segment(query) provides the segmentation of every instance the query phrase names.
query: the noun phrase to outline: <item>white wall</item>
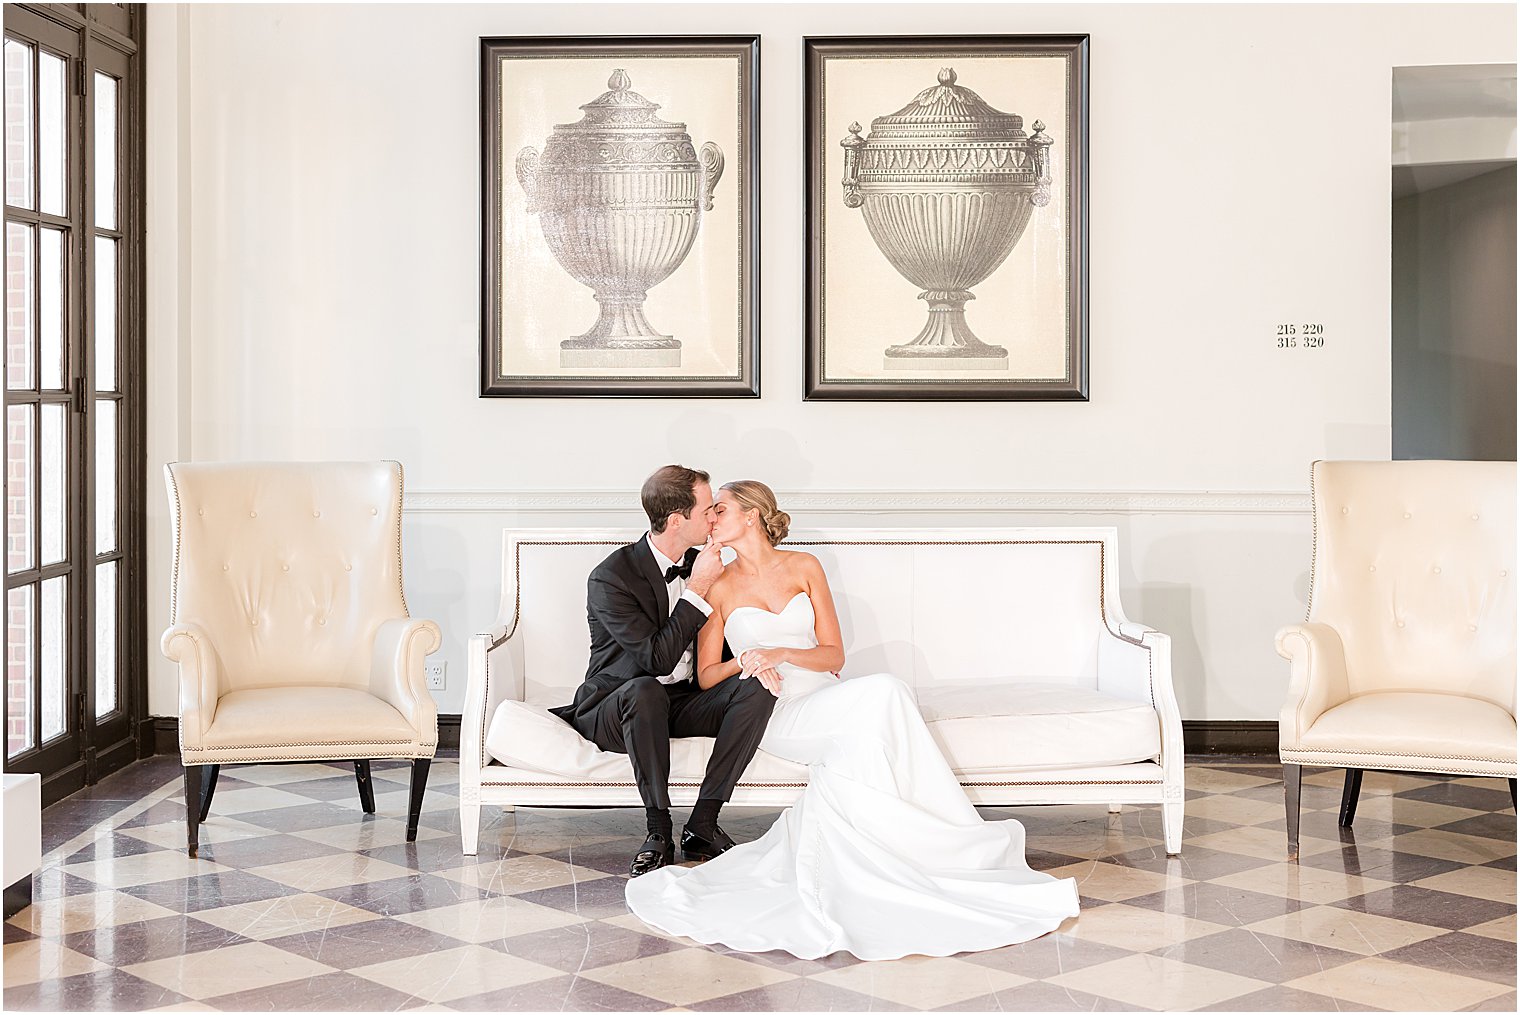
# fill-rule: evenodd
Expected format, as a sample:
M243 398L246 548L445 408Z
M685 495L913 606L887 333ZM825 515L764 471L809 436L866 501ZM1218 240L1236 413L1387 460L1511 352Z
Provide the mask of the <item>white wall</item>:
M439 705L456 712L462 699L464 638L495 615L502 524L638 523L632 492L652 467L675 460L772 483L805 525L832 524L873 512L873 523L1119 524L1124 541L1123 592L1129 614L1177 638L1177 680L1185 718L1274 718L1286 681L1271 633L1303 615L1309 557L1308 468L1312 459L1389 457L1390 76L1393 65L1514 61L1515 9L1507 6L923 6L207 6L150 8L149 371L150 481L168 459L388 458L404 461L413 497L404 535L412 611L443 623L450 684ZM877 33L1091 33L1091 401L1087 403L862 404L802 403L802 36ZM478 39L482 35L757 33L762 35L762 400L483 400L478 398ZM150 628L167 622L167 510L150 498ZM1277 350L1274 325L1310 321L1326 326L1324 350ZM154 651L149 711L175 712L176 676ZM926 491L968 492L947 515L923 504Z

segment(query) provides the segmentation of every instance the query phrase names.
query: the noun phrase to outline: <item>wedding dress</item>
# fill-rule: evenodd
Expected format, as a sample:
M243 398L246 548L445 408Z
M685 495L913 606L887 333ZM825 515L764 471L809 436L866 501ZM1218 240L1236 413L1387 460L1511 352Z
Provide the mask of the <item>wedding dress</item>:
M627 882L627 906L644 922L666 933L751 952L779 949L808 960L845 950L862 959L891 959L913 954L937 956L995 948L1039 937L1079 911L1075 883L1031 870L1024 859L1024 827L1015 820L985 822L972 806L929 733L907 686L888 673L845 679L782 664L783 684L760 749L809 766L809 781L801 797L763 836L695 867L668 866ZM724 632L736 656L751 648L816 648L812 601L801 591L778 613L745 605L730 612Z

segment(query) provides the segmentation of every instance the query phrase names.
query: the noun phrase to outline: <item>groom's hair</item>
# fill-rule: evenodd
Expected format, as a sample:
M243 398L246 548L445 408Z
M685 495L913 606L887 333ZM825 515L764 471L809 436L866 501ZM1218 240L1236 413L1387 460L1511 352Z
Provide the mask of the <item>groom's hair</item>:
M678 512L688 518L695 505L694 487L699 483L710 483L710 475L704 471L691 469L678 465L668 465L659 469L646 480L641 490L641 503L649 519L652 533L659 534L664 531L669 515Z

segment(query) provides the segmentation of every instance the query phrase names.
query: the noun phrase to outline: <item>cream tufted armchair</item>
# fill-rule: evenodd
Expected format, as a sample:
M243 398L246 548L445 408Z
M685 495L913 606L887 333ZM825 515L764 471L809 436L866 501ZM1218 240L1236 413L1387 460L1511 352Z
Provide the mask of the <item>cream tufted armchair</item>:
M1364 769L1507 777L1514 802L1516 770L1516 467L1514 463L1426 461L1392 462L1318 462L1313 465L1314 545L1307 622L1281 628L1276 637L1277 652L1291 662L1289 695L1280 717L1280 753L1283 764L1289 857L1297 858L1301 765L1343 767L1347 771L1339 825L1352 825Z
M164 469L173 518L174 547L170 627L162 634L162 650L180 671L180 729L190 857L198 853L198 825L209 813L219 768L223 764L353 759L363 811L375 812L368 762L376 758L412 759L407 841L413 841L437 733L437 708L426 687L423 659L441 644L436 623L408 618L401 573L402 468L395 462L170 464Z

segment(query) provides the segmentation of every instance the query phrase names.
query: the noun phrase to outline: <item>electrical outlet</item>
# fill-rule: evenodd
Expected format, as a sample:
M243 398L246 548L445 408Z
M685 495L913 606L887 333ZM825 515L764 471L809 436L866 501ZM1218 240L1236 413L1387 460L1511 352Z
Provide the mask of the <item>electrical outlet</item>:
M446 662L424 664L427 683L428 690L444 690L446 686Z

